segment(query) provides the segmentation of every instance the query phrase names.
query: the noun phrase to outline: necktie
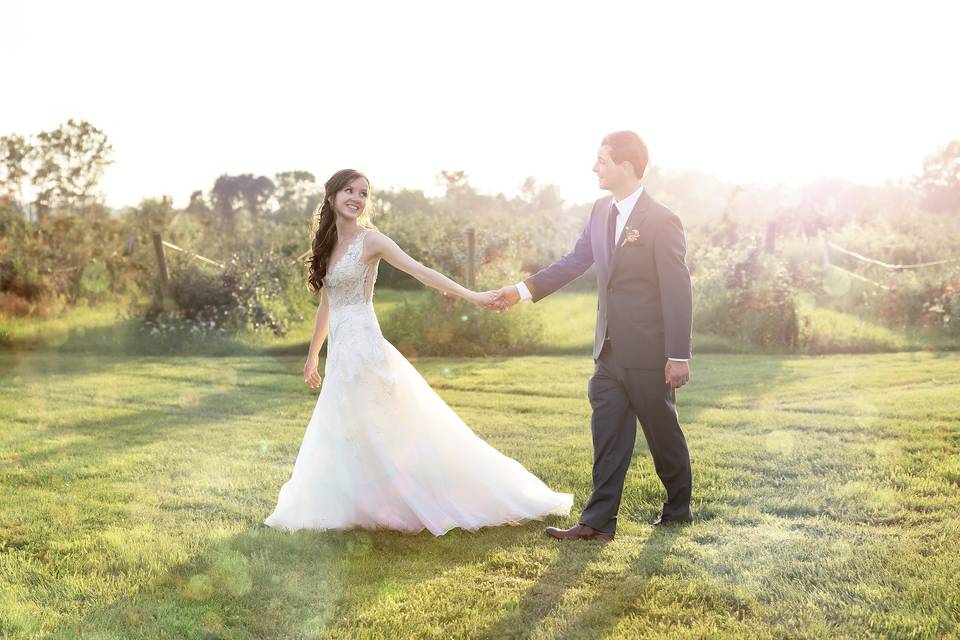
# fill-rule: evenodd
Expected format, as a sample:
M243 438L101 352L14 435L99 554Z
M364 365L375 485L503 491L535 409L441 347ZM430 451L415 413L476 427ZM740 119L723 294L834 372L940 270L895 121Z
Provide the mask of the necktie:
M610 250L612 254L615 248L616 240L616 226L618 211L616 205L612 205L611 211L609 215L608 224L608 233Z

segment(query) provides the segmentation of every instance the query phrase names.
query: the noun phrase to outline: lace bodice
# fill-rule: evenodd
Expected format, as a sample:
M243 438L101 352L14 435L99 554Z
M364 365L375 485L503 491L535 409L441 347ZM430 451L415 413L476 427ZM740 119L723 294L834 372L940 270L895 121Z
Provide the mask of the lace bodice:
M363 304L372 302L373 288L377 274L378 263L364 264L361 259L364 245L363 239L369 230L362 229L347 248L345 252L328 271L323 280L326 293L329 297L330 308L348 305Z
M385 355L383 338L372 302L373 289L377 273L377 263L365 264L362 260L364 238L369 230L362 229L324 277L324 295L329 298L329 334L325 374L328 378L334 370L344 379L354 381L365 380L365 384L378 383L381 388L380 395L387 396L390 388L387 380L370 381L370 371L376 376L384 376L388 373L383 367Z

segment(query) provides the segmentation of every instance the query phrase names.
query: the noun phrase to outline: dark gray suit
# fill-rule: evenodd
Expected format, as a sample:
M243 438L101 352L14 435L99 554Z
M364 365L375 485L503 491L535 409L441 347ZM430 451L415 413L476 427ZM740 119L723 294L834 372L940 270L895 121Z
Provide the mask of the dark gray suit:
M692 292L689 272L685 263L686 244L681 219L648 195L645 188L633 208L614 250L613 241L616 210L611 195L595 202L588 223L571 252L524 281L535 302L558 290L595 264L598 283L598 310L594 349L595 371L590 380L588 393L593 412L591 421L594 449L594 491L585 506L579 522L601 531L614 532L625 475L633 452L638 418L667 496L662 516L684 520L690 516L691 475L689 455L685 438L676 417L675 393L664 380L664 368L668 358L687 359L691 358L692 322Z

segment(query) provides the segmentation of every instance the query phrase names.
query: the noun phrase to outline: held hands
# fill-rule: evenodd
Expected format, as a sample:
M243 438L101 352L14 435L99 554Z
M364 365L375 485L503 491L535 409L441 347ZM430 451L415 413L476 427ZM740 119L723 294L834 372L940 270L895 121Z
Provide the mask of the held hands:
M676 389L682 387L688 382L690 377L689 370L689 366L688 362L683 362L668 360L665 369L665 380L666 384L670 385L672 389Z
M520 300L520 296L515 286L509 286L498 290L475 293L469 298L471 302L487 310L501 311L505 310Z
M492 304L494 303L495 293L497 292L489 291L484 292L472 292L467 299L472 303L485 309L490 309Z
M488 291L481 295L490 296L487 303L482 305L485 309L497 311L503 311L520 301L520 296L519 292L515 286L508 286L495 291Z
M494 302L496 309L500 311L507 309L520 301L521 297L516 285L512 285L499 289L496 293L496 298Z
M322 379L318 372L317 363L316 358L308 358L308 359L304 367L304 382L312 388L316 388L320 386Z

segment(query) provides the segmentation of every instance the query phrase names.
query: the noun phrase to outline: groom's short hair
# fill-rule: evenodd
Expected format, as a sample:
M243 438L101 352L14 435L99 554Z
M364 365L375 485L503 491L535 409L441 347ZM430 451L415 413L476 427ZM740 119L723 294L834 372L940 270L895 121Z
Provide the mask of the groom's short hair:
M637 178L642 178L649 160L647 147L639 135L631 131L618 131L606 135L602 142L602 146L609 146L611 159L618 164L630 160Z

